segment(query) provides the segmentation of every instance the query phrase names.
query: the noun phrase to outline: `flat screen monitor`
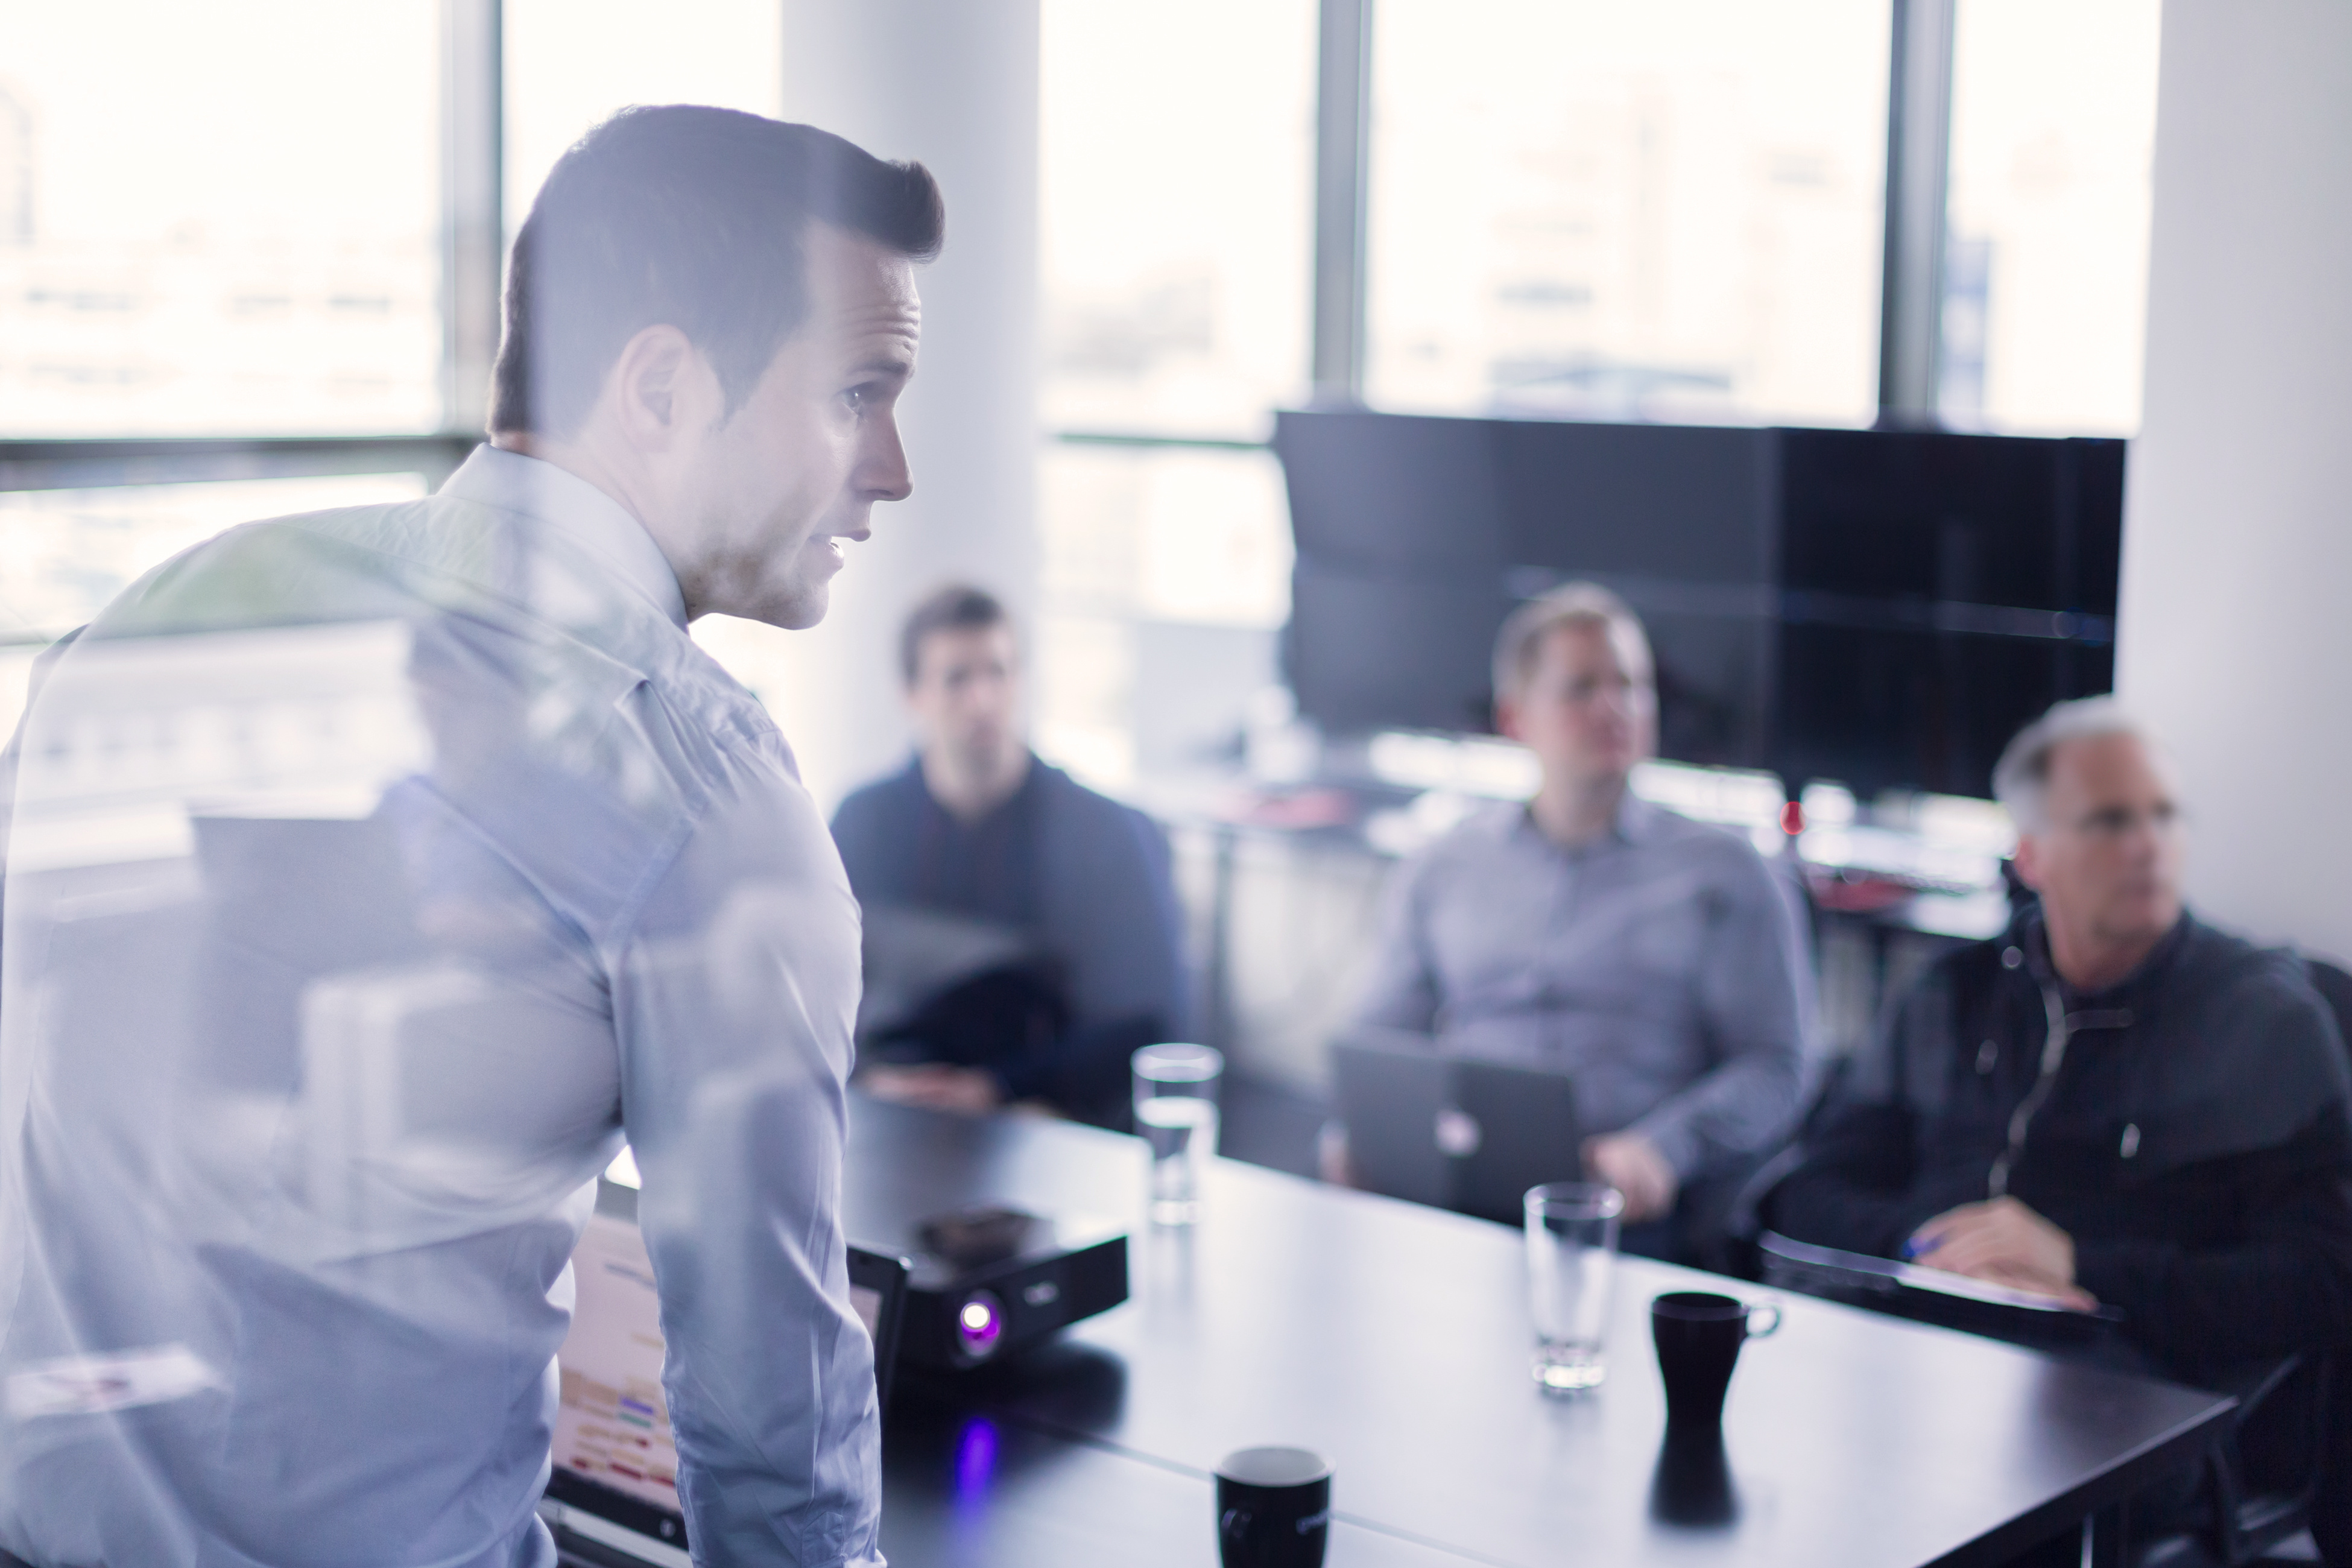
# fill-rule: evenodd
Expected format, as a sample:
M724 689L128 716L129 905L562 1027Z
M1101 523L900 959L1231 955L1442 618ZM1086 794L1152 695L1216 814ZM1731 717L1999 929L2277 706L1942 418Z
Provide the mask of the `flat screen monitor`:
M1661 754L1677 762L1770 768L1793 785L1829 777L1869 794L1894 785L1980 796L2006 738L2052 701L2109 689L2124 475L2122 442L1898 432L1662 426L1445 418L1328 409L1280 415L1275 439L1288 482L1297 553L1283 666L1303 714L1334 734L1397 727L1475 732L1492 728L1491 647L1511 609L1561 582L1582 577L1618 591L1645 621L1658 665Z

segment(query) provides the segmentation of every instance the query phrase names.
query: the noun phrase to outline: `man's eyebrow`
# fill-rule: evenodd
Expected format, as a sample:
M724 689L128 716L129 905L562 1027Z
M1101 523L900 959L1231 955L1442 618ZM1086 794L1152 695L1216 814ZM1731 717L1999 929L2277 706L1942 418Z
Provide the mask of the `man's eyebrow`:
M848 374L857 375L910 375L913 368L912 357L885 353L871 357L853 366Z

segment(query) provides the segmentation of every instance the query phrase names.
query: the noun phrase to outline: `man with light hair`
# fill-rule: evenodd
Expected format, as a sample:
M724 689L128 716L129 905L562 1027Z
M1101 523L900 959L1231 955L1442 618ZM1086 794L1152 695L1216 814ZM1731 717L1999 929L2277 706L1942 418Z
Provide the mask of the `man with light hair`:
M1630 1246L1686 1256L1696 1239L1677 1218L1678 1200L1694 1183L1733 1174L1783 1134L1802 1094L1811 999L1811 972L1794 895L1743 837L1637 799L1628 788L1632 769L1655 751L1656 697L1651 649L1638 618L1614 593L1578 582L1521 606L1501 628L1495 654L1497 728L1532 751L1542 769L1539 791L1527 805L1499 805L1469 819L1402 868L1391 885L1370 987L1355 1014L1359 1023L1434 1035L1440 1049L1559 1069L1572 1076L1586 1133L1580 1157L1591 1173L1623 1192Z
M1800 1240L1919 1263L2087 1309L2120 1308L2119 1336L2099 1352L2191 1384L2234 1388L2250 1367L2352 1340L2352 1094L2336 1023L2297 957L2211 929L2183 908L2181 823L2168 765L2141 726L2112 698L2062 702L2014 738L1994 770L1995 789L2018 826L2017 875L2036 894L2001 935L1945 954L1906 994L1806 1140L1801 1163L1764 1197L1762 1216L1770 1228Z

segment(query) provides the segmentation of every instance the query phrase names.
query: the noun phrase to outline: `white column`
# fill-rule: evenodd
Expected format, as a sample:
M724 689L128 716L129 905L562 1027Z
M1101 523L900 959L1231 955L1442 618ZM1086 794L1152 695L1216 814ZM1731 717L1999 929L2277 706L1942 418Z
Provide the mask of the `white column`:
M883 158L920 160L940 180L948 216L943 256L918 275L924 318L917 376L901 407L916 490L908 501L876 508L874 540L852 549L825 623L809 633L774 634L737 625L715 628L709 640L758 688L783 725L819 803L829 810L847 790L899 762L907 745L896 667L896 632L907 608L932 586L950 579L971 581L1003 596L1026 625L1034 604L1037 568L1034 522L1039 0L783 0L783 118L830 129Z
M2189 895L2206 915L2259 936L2352 959L2352 7L2338 0L2165 0L2158 106L2144 426L2130 455L2117 688L2171 742L2191 814Z

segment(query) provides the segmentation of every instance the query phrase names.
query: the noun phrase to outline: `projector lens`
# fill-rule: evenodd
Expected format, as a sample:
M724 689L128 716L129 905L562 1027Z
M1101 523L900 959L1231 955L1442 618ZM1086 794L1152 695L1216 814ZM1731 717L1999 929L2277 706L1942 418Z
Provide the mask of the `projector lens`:
M1003 1333L1003 1314L1001 1302L993 1293L983 1289L975 1291L965 1299L956 1313L955 1326L959 1349L966 1360L975 1362L985 1359L995 1350Z

